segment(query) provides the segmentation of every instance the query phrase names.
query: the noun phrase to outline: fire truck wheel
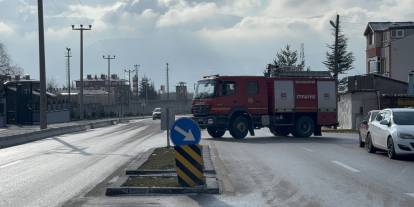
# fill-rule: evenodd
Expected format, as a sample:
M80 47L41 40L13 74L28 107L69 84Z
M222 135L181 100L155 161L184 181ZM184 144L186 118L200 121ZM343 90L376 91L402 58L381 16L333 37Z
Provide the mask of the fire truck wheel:
M293 132L292 130L292 134L296 137L310 137L314 131L315 125L315 124L312 118L308 116L303 116L298 119L297 120Z
M271 133L275 136L288 136L290 132L291 131L287 128L270 127L269 127Z
M214 138L220 138L224 135L226 130L225 129L221 129L216 127L210 127L206 129L208 130L207 131L210 136Z
M248 132L248 121L245 117L241 116L239 116L235 118L230 125L230 127L229 131L233 138L238 139L242 139L246 137Z

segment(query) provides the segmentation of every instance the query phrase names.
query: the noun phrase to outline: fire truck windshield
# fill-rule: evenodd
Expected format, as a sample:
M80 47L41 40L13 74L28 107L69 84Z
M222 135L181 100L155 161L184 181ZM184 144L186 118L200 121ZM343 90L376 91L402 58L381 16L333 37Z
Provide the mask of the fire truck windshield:
M199 99L213 97L215 92L215 81L213 80L200 80L202 81L198 81L195 93L195 99Z

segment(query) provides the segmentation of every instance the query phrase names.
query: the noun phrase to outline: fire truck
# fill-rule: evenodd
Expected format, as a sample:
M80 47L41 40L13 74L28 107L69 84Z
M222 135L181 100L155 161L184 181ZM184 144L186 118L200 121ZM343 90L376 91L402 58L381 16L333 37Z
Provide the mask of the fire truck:
M238 139L242 139L246 137L249 132L251 136L254 136L254 130L266 127L270 129L270 132L276 136L287 136L291 134L296 137L308 137L312 135L321 136L321 126L337 126L337 101L336 82L329 72L318 71L302 72L280 74L276 77L252 76L221 76L217 75L205 77L197 83L195 95L192 104L192 110L193 118L199 125L203 129L207 129L209 135L215 138L221 138L228 129L233 138Z

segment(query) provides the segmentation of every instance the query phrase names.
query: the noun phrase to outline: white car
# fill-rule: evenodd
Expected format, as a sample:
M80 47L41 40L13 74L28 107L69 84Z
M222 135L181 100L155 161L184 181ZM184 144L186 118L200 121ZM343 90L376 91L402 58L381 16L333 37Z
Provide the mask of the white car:
M157 119L161 119L161 108L155 108L152 113L152 118L153 120Z
M394 159L399 155L406 154L414 154L414 109L402 108L394 109L385 109L379 112L373 121L369 123L368 129L368 133L365 141L365 145L369 153L374 153L378 149L387 151L389 158Z

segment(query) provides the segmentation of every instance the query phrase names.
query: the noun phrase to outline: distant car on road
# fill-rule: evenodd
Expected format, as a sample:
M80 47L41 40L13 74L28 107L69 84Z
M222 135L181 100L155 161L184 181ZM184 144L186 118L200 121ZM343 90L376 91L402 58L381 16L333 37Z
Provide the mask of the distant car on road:
M359 145L362 149L365 145L365 140L367 136L368 130L368 125L373 121L380 110L371 110L371 112L370 110L365 118L364 118L359 127Z
M153 120L158 119L162 118L161 117L161 108L155 108L152 113L152 118Z
M414 109L402 108L396 108L394 109L385 109L379 112L373 121L369 123L368 132L366 139L366 147L369 153L374 153L378 149L387 151L388 157L391 159L395 159L399 155L406 154L410 154L414 155Z

